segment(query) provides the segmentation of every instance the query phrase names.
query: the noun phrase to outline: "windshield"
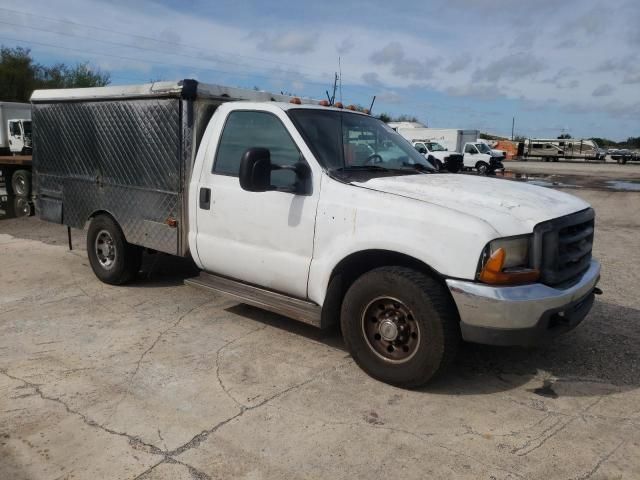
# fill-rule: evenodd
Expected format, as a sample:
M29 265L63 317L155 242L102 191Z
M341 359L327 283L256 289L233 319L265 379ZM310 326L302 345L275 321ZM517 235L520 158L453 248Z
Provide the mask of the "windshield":
M491 152L491 150L486 144L482 143L478 143L476 144L475 144L479 151L482 153L490 154Z
M320 163L329 170L354 170L358 169L385 170L404 170L408 173L418 170L434 170L430 163L405 139L381 121L372 117L359 114L329 110L296 108L288 110L288 114L305 139Z
M25 134L30 135L31 133L31 121L23 121L23 125L24 131Z
M432 151L446 151L446 150L443 146L438 143L434 142L428 142L427 145L429 150Z

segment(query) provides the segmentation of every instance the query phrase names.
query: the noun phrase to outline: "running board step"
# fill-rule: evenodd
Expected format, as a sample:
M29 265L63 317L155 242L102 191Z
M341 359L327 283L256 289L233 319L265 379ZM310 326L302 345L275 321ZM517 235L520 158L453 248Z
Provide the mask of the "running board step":
M203 272L198 277L187 279L183 282L191 286L217 292L231 297L241 302L279 314L317 327L321 327L321 307L317 304L240 282Z

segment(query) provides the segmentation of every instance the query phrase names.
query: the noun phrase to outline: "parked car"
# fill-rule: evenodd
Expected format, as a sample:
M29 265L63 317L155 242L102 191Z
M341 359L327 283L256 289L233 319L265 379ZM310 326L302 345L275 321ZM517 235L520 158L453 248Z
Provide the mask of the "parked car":
M94 273L102 282L118 285L133 281L140 267L143 248L191 258L203 272L187 283L323 328L339 322L347 348L359 366L376 379L405 387L420 386L445 370L455 357L460 340L499 345L531 345L573 328L585 318L593 303L601 266L592 256L595 212L585 201L563 192L498 179L464 175L438 174L411 144L379 120L369 115L280 95L209 85L188 80L136 86L37 91L32 95L38 215L44 220L87 230L87 254Z

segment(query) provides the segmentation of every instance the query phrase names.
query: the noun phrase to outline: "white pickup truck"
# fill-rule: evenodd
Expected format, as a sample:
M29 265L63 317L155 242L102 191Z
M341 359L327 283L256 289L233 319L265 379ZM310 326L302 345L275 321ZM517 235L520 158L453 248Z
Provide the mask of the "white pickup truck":
M463 167L463 155L456 152L450 152L439 143L427 140L416 140L411 142L415 149L425 157L438 171L445 170L451 173L458 173Z
M88 223L87 248L90 263L99 280L118 285L135 279L143 249L192 257L203 273L188 282L320 327L340 323L346 346L359 366L373 377L395 385L415 388L443 372L455 357L460 340L499 345L530 345L575 327L590 312L601 268L591 255L595 213L586 202L562 192L499 179L436 173L412 145L382 122L363 113L302 102L294 98L185 81L137 86L35 92L32 96L38 213L42 219L81 228Z
M486 143L479 141L474 142L468 142L464 144L463 151L463 164L465 169L476 169L481 174L485 174L494 172L497 170L504 170L504 165L502 162L504 159L504 155L500 155L496 153Z

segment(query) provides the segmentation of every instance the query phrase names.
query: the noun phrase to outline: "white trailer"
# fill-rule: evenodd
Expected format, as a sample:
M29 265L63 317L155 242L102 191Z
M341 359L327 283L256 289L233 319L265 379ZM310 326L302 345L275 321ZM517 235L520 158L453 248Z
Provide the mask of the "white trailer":
M6 102L0 102L0 154L15 154L30 153L31 145L31 105L28 103Z

